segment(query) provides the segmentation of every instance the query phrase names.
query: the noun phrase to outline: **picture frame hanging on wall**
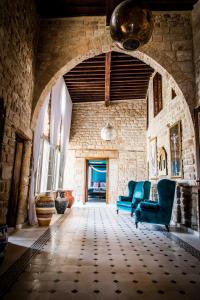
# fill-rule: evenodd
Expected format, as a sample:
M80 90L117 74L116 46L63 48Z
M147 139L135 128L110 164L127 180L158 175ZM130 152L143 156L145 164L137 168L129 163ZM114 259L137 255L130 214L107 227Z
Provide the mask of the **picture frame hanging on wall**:
M171 173L171 178L181 178L182 176L182 147L181 142L182 144L181 137L181 121L179 121L169 127L169 133L170 153Z
M166 176L168 174L167 163L167 153L164 147L161 147L159 151L158 152L158 170L159 176Z
M156 179L158 174L157 173L157 139L156 137L151 139L150 139L149 156L149 173L150 173L149 175L150 179Z

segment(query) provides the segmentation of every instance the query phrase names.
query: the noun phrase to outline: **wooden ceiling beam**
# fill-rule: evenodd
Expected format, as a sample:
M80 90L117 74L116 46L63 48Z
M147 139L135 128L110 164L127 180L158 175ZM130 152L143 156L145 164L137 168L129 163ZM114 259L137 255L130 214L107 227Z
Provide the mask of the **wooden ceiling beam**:
M81 91L79 92L87 90L96 91L104 91L104 87L102 86L103 87L98 87L92 86L94 87L86 86L88 87L82 86L78 86L80 87L69 87L67 88L71 91Z
M148 87L148 83L147 82L143 83L145 82L139 82L133 83L135 82L130 83L126 83L126 85L123 84L123 81L121 84L119 83L112 82L111 88L114 87L114 88L116 87L120 89L124 87L126 88L126 87L130 88L128 87L140 87L140 86L144 87Z
M125 75L124 73L123 78L121 74L113 74L112 73L111 80L120 79L122 78L123 80L125 79L129 79L134 78L134 80L145 80L145 78L148 82L149 78L148 73L147 75L143 74L139 75L141 74L139 74Z
M113 89L112 88L111 93L134 93L135 91L139 92L138 91L142 92L146 91L142 88L134 88L132 89Z
M84 71L74 72L70 72L70 73L67 77L67 78L75 76L84 76L99 75L104 75L105 71L105 69L103 70L104 69L100 70L90 70L84 69Z
M120 69L117 71L115 71L111 73L112 75L113 76L118 75L116 76L121 76L123 79L124 74L125 76L128 75L139 75L137 76L146 75L151 75L152 73L151 71L145 70L138 70L134 71L133 69L133 71L129 70L125 71L127 70L120 71Z
M121 72L122 71L128 71L126 70L130 71L132 70L135 71L142 71L140 70L145 71L152 72L154 71L146 66L141 66L137 65L139 66L129 64L128 66L119 65L113 66L112 67L112 72L115 71L115 72L117 71Z
M111 64L111 52L107 52L109 53L106 53L105 58L105 105L108 106L109 106L110 102L110 80Z
M99 66L95 65L90 65L92 66L84 67L86 66L81 66L74 69L70 71L70 74L82 72L84 71L82 70L91 72L96 71L105 71L105 66L103 65Z
M129 97L117 97L111 98L111 101L118 101L129 100L133 100L146 99L146 95L141 95L143 96L139 95L135 95L137 96Z

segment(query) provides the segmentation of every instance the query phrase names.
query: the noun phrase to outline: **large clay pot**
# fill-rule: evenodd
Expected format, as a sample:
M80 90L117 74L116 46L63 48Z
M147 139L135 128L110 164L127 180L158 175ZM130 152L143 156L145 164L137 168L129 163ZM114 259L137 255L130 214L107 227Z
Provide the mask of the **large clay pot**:
M55 211L55 209L54 200L52 194L48 193L49 194L42 194L37 197L36 202L36 215L37 213L38 224L41 226L49 226L52 216Z
M74 202L74 198L72 194L72 190L66 190L64 191L65 193L65 198L67 198L68 202L68 206L66 207L71 208L71 206L72 206Z
M5 255L5 251L7 246L8 240L7 229L7 225L3 224L5 225L0 225L0 264L3 260Z

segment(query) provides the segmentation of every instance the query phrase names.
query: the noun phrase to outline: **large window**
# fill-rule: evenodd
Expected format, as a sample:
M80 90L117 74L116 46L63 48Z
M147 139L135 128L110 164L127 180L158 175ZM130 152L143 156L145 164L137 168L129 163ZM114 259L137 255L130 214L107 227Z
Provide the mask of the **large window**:
M153 92L154 108L154 117L161 111L163 107L162 90L162 76L158 73L156 73L153 79Z

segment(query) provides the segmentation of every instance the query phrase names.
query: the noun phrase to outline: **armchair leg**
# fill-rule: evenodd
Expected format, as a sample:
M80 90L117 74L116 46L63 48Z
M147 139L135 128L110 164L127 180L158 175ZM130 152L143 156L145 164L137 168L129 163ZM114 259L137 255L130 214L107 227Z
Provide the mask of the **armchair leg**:
M131 213L131 217L133 217L133 214L134 212L132 208Z
M117 209L116 211L118 215L119 211L119 210Z
M167 232L169 232L169 225L165 225Z
M137 229L138 227L138 222L135 222L135 225Z

